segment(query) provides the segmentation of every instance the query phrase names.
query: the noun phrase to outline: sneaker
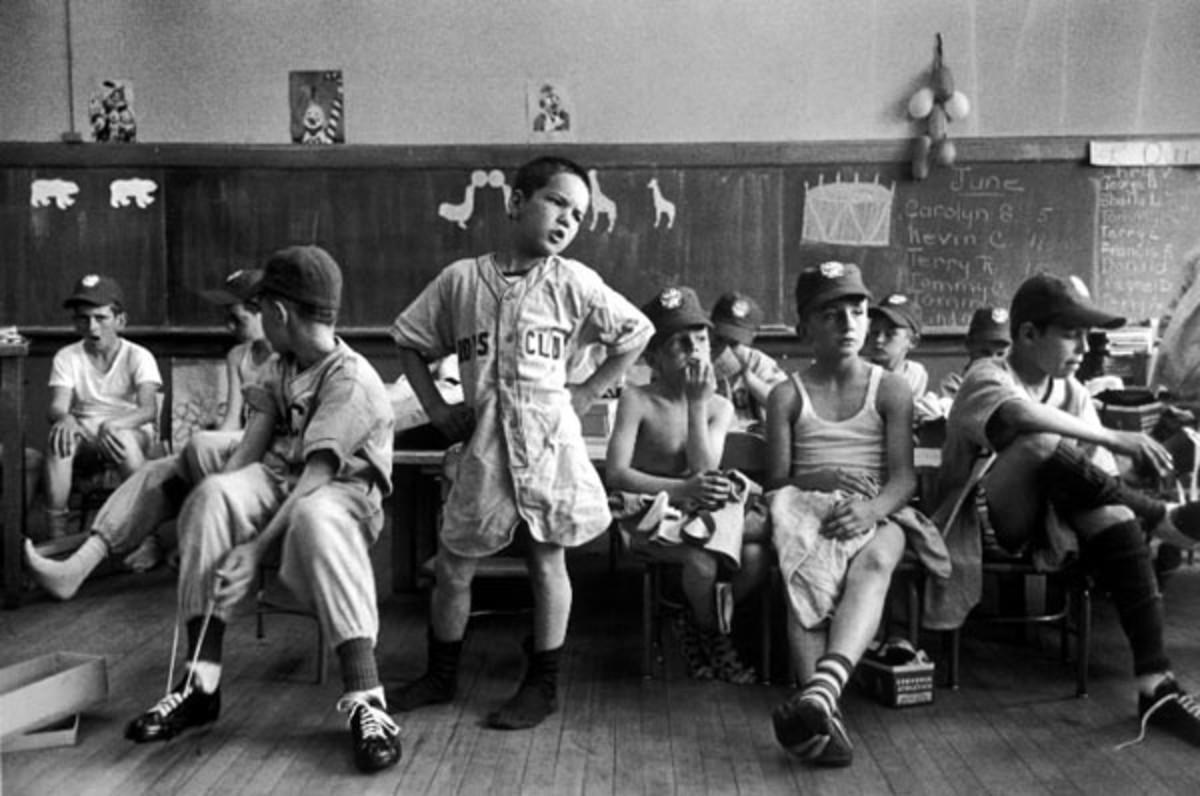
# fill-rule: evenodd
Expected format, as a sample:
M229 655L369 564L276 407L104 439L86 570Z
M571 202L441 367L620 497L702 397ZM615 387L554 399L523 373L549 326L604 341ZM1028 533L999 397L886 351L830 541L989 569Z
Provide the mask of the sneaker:
M741 662L735 647L729 635L719 631L706 635L705 640L709 659L716 679L734 684L744 685L754 683L757 679L754 669Z
M715 671L708 657L708 651L702 639L700 630L696 627L683 610L674 617L673 626L681 655L687 667L689 678L699 680L712 680L715 676Z
M1168 676L1156 688L1153 696L1139 695L1138 710L1144 730L1147 724L1162 728L1186 740L1193 745L1200 746L1200 700L1184 691L1172 677Z
M358 769L365 773L373 773L395 765L401 757L401 745L399 739L400 728L386 711L376 701L360 696L342 698L337 705L338 710L349 714L348 722L353 742L354 761Z
M220 709L220 693L219 689L210 694L202 691L186 680L146 712L129 723L125 731L125 738L139 743L168 740L186 729L210 723L217 719Z
M801 694L797 694L775 709L771 716L777 741L790 753L806 761L823 766L849 766L853 758L853 747L839 712L829 714L816 699L806 698Z

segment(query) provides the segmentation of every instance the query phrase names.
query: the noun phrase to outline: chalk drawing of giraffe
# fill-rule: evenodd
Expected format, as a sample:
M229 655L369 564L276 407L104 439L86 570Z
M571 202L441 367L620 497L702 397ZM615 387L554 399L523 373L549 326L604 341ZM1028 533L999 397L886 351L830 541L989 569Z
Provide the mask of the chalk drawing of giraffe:
M656 178L651 178L647 184L647 186L651 192L654 204L655 216L655 222L654 227L657 229L664 215L668 223L666 225L668 229L672 228L675 220L676 210L676 204L668 200L662 195L659 184Z
M589 230L595 231L600 216L604 215L607 220L606 234L612 232L617 218L617 204L602 192L598 179L598 174L596 168L587 170L591 192L591 203L592 217Z
M473 214L474 208L474 191L488 183L488 174L482 170L477 170L472 172L469 185L466 187L463 201L458 204L447 202L439 203L438 212L439 216L448 221L455 223L462 229L467 229L467 223Z

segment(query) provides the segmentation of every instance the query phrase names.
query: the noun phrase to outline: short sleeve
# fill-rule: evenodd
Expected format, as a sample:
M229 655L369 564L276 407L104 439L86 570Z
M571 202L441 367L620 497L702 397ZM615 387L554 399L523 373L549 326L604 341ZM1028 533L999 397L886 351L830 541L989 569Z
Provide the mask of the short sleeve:
M330 451L343 463L366 445L370 438L389 419L380 415L377 407L373 405L362 385L349 372L342 370L328 378L321 390L319 402L303 431L302 454L305 460L317 451Z
M623 296L601 281L590 295L590 308L580 332L579 338L581 343L599 342L607 348L610 354L619 355L640 348L648 342L653 333L653 326L647 318Z
M73 370L70 364L70 359L67 349L63 348L56 352L53 358L48 384L52 388L57 387L69 389L74 389L76 385Z
M455 291L454 265L442 270L396 318L389 329L389 333L397 346L416 350L427 360L438 359L454 352L453 317L454 306L452 301Z
M153 355L146 349L140 346L135 346L131 351L130 363L132 380L135 386L150 383L161 386L163 382L157 363Z
M1028 400L1028 396L1017 386L1009 372L999 364L980 360L969 369L955 399L948 422L960 430L965 438L982 450L992 447L986 432L988 423L998 408L1008 402L1015 400Z

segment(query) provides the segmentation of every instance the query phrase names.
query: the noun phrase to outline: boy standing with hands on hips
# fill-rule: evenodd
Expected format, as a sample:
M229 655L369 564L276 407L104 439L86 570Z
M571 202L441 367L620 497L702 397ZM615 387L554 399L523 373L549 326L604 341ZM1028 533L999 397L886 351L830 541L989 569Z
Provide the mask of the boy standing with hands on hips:
M507 210L512 223L509 245L500 251L458 261L445 268L396 319L391 330L405 372L434 425L451 439L465 440L455 479L445 502L432 598L426 674L394 695L393 705L401 711L452 700L456 692L458 664L470 608L470 585L480 559L499 552L520 535L530 548L527 555L534 596L534 636L525 643L529 668L516 695L487 718L489 726L508 730L536 726L557 708L557 674L573 596L564 558L565 548L583 544L606 531L611 522L605 489L587 453L579 417L636 359L654 331L646 318L588 267L560 255L574 239L591 202L586 171L564 158L542 157L519 168ZM457 352L466 403L448 407L434 386L425 362ZM566 387L566 363L571 350L596 341L608 348L604 362L581 385Z

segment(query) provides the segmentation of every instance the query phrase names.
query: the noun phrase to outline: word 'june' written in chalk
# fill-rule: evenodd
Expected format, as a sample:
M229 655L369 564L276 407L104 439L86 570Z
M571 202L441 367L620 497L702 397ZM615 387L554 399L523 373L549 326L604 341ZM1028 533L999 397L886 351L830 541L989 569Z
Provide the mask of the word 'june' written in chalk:
M909 275L909 290L920 304L925 324L931 327L958 327L966 325L977 307L1006 304L1011 272L1016 265L1023 275L1030 261L1030 252L1045 248L1049 238L1040 231L1052 220L1054 209L1033 200L1024 180L1018 176L971 166L954 167L944 189L932 196L915 194L901 202L902 236Z

